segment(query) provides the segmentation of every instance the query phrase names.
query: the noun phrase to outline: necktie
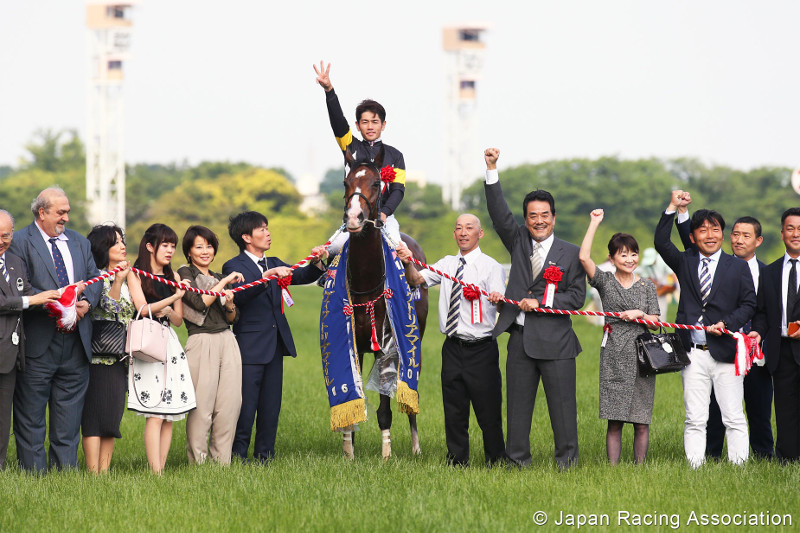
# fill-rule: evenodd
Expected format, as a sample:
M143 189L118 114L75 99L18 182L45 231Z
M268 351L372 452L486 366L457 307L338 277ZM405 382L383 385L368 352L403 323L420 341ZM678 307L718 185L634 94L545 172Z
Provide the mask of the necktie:
M0 258L0 272L6 281L7 282L11 281L8 273L6 269L4 256Z
M459 283L453 282L453 286L451 292L449 309L446 324L446 328L445 332L447 336L453 336L457 330L458 320L460 312L460 302L462 294L462 288ZM455 277L457 280L462 280L465 261L463 257L459 257L459 265Z
M532 278L535 280L541 271L543 264L543 259L541 256L541 251L542 247L540 243L536 242L533 247L533 251L530 257L530 259L532 270Z
M57 275L59 287L64 287L70 284L66 266L62 255L56 244L57 238L54 237L49 239L51 246L53 258Z
M267 269L266 259L267 258L263 257L257 262L260 267L261 267L262 273L266 271Z
M796 267L797 259L790 259L791 266L788 279L787 296L787 306L786 315L787 323L794 321L794 314L793 310L797 300L797 274Z
M708 300L710 294L711 288L711 279L710 272L708 267L710 260L707 258L702 258L702 266L700 276L700 286L702 302L703 306L705 306Z

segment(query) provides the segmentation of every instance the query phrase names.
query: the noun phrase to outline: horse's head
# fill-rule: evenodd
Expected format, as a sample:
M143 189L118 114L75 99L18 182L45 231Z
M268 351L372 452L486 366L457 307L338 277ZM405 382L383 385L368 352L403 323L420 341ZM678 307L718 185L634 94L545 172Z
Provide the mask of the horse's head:
M344 181L345 191L345 200L343 221L348 231L352 233L362 232L366 221L374 223L379 220L380 213L381 185L381 176L380 169L383 161L384 153L382 146L379 153L375 160L357 160L358 153L351 153L349 147L345 153L345 160L348 170Z

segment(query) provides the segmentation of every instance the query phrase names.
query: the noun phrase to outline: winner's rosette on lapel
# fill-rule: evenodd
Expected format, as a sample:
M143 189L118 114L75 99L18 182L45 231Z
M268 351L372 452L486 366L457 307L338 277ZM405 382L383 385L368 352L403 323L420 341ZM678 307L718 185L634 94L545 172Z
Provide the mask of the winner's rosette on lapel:
M558 287L558 283L562 280L563 274L562 270L554 265L546 268L543 274L543 278L547 283L544 293L543 300L543 306L546 307L552 308L555 294L556 294Z

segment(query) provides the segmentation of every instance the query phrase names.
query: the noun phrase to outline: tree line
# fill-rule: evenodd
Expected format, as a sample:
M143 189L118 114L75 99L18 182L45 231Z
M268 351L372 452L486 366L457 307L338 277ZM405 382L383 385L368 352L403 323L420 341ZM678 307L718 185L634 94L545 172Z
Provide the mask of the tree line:
M745 171L718 165L709 166L691 158L626 160L615 157L556 160L501 169L500 176L504 194L518 221L522 224L522 200L528 191L538 188L549 190L556 199L556 235L579 245L588 224L590 210L603 207L607 215L595 241L594 256L600 261L607 253L604 245L613 233L620 231L635 235L642 249L652 246L653 230L673 188L689 190L694 201L690 209L709 208L722 212L727 224L726 237L735 218L746 215L756 216L764 226L764 243L757 253L766 262L781 255L780 216L786 208L800 204L790 185L791 168L763 167ZM305 256L313 246L323 243L340 224L344 205L341 167L327 171L320 188L327 201L327 210L310 216L299 211L302 199L285 169L268 169L241 162L204 162L193 166L185 163L127 165L126 175L126 217L129 254L136 255L139 237L153 221L168 224L180 235L192 224L206 225L220 236L219 264L239 251L227 236L228 217L244 210L257 210L268 216L273 237L272 253L291 263ZM19 228L30 222L30 203L40 190L56 183L66 191L72 206L70 228L85 234L90 228L86 219L84 146L75 131L40 130L25 147L29 154L15 167L0 167L0 206L13 214ZM431 262L457 250L451 234L456 215L442 200L440 185L408 183L397 217L402 230L419 241ZM480 216L486 233L481 248L502 263L509 262L508 255L491 227L484 196L482 175L464 178L472 183L463 193L464 210Z

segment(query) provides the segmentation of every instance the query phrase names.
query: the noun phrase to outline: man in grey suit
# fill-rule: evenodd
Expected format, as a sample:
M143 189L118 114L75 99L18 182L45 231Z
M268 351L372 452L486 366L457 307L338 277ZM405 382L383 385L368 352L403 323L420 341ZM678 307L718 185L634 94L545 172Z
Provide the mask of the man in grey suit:
M560 271L561 277L550 308L576 310L584 305L586 290L585 273L578 259L579 248L553 236L556 213L553 196L548 191L538 190L530 192L523 201L524 226L517 225L503 195L496 168L500 150L488 147L484 153L487 166L485 189L488 210L496 231L511 255L511 268L505 296L520 302L519 308L502 303L493 336L509 331L506 377L507 383L507 457L518 466L529 466L531 462L530 435L535 399L540 380L544 386L555 444L555 459L559 467L568 468L577 462L578 454L575 359L582 350L568 315L550 315L533 312L536 308L545 306L544 295L548 282L542 275L550 267ZM490 300L500 302L501 295L494 293Z
M82 290L76 306L78 325L75 331L67 333L58 331L56 321L42 309L27 309L24 314L26 368L17 378L14 400L14 432L19 463L27 471L44 472L48 467L63 468L77 466L77 449L80 438L80 425L85 393L87 389L91 356L91 320L83 318L99 300L102 284L96 283ZM67 196L61 188L51 187L41 192L31 205L34 222L16 233L10 251L22 259L35 292L58 289L93 277L99 274L92 255L89 240L77 233L64 227L69 220L70 205ZM49 404L49 454L45 454L46 410Z
M13 237L14 219L6 210L0 209L0 469L4 469L10 431L13 395L18 367L21 371L24 366L24 344L25 340L22 322L22 312L30 306L44 303L58 298L58 291L46 291L34 295L28 281L23 262L20 258L8 252Z

